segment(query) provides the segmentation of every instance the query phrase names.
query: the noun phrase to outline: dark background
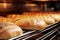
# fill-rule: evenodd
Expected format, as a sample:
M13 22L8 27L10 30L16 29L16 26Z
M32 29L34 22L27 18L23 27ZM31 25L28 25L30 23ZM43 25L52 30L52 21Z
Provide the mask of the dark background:
M37 11L41 12L39 11L43 11L44 13L45 9L44 5L46 4L46 10L49 11L50 11L53 6L54 10L52 10L53 11L57 12L55 11L60 11L60 1L30 1L18 0L14 0L10 1L12 0L7 0L6 3L8 3L12 4L12 7L8 8L5 8L8 10L3 10L2 12L0 8L0 15L4 15L3 16L10 14L22 14L24 12L28 12L35 11L36 13L36 10L30 10L31 9L36 9L34 8L39 9L43 9L41 10L37 10ZM25 4L36 4L38 6L33 6L29 7L25 6ZM0 0L0 3L4 3L4 2ZM43 5L42 7L40 6Z

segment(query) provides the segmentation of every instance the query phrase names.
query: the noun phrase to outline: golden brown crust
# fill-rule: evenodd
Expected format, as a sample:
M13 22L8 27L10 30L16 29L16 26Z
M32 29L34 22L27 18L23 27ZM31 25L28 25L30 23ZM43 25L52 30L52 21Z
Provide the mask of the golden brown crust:
M0 27L2 27L0 30L0 39L6 39L10 38L23 34L23 33L22 29L18 26L13 24L14 23L0 23Z
M58 21L60 21L60 13L58 11L58 15L56 12L25 12L21 15L19 15L15 14L17 15L14 14L7 17L8 18L14 19L11 21L18 25L22 28L25 29L38 29L36 30L40 29L39 30L43 29L47 27L47 25L52 24ZM44 25L41 24L42 22L43 24ZM14 20L15 21L13 21L13 20ZM41 25L42 25L42 26L41 27Z

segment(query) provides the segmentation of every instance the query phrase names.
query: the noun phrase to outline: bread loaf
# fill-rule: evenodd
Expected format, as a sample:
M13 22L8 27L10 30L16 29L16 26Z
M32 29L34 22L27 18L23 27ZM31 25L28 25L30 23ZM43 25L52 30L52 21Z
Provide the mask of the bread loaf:
M23 33L22 29L18 26L12 23L8 23L2 22L4 23L0 23L0 39L7 39L20 35L24 34Z
M35 30L41 30L45 28L46 28L47 24L45 23L46 22L40 19L38 19L34 17L26 17L24 18L23 18L19 20L15 21L15 24L19 25L22 29L26 29Z

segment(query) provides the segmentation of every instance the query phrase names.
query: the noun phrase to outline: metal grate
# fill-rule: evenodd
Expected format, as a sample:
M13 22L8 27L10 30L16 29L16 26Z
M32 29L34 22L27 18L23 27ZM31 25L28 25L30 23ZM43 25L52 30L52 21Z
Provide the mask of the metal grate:
M49 40L58 39L54 37L58 36L60 33L59 29L60 25L60 22L56 22L58 23L55 23L51 25L49 25L46 29L42 30L32 30L34 31L31 30L25 31L23 35L19 36L9 39L10 40L47 40L45 39Z

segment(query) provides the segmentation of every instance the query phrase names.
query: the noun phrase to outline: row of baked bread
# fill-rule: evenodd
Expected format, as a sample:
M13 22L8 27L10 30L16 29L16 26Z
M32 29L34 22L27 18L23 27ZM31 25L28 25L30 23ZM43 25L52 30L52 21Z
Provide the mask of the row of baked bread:
M42 30L46 28L48 24L49 25L52 24L58 21L60 21L60 12L26 12L21 15L18 14L14 15L16 14L8 15L7 18L12 19L12 22L18 25L23 29L36 30Z
M10 15L7 15L7 17L2 17L2 16L0 16L0 39L8 39L8 38L11 38L19 35L22 35L23 33L22 29L29 29L29 30L42 30L45 29L47 27L47 25L53 24L54 23L58 21L60 21L60 12L25 12L25 13L23 13L21 16L20 14L13 14L12 15L10 14ZM17 25L19 25L17 26ZM23 28L21 29L21 28Z

